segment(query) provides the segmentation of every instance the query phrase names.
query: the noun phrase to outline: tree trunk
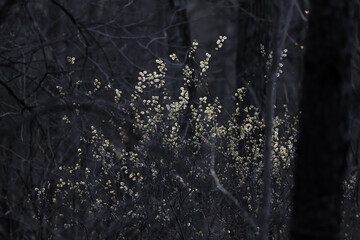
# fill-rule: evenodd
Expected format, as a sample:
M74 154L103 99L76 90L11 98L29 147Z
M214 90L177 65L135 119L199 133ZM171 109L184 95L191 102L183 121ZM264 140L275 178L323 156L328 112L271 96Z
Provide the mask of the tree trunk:
M241 8L239 8L238 21L238 43L236 56L237 74L236 87L238 88L246 86L252 88L255 95L251 96L250 102L260 108L264 107L266 91L264 76L266 73L266 59L263 58L260 52L260 44L264 45L264 48L268 51L270 47L271 23L272 11L273 13L272 6L273 5L270 1L258 0L248 1L241 4Z
M342 187L343 180L346 168L346 160L349 142L348 137L348 122L350 67L352 45L350 39L353 32L351 10L351 1L325 0L311 1L309 24L304 61L304 75L302 93L299 138L295 168L295 186L293 200L293 213L290 232L292 239L340 239Z

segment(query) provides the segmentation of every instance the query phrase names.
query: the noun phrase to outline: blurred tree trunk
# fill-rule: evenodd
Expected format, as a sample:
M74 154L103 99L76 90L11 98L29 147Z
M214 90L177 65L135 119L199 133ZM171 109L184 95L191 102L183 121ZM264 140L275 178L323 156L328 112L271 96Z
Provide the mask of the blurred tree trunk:
M190 28L187 15L187 4L185 0L169 0L170 19L169 20L170 26L167 30L166 34L167 34L169 54L176 53L181 61L185 58L186 53L191 45L191 41Z
M266 90L265 89L264 75L266 74L266 59L263 58L260 52L260 44L264 45L265 50L269 50L270 46L271 22L270 20L272 16L272 3L270 1L262 0L255 0L253 1L246 1L243 3L240 2L238 18L238 43L236 60L237 68L237 88L247 86L253 90L253 94L251 102L259 107L264 104Z
M352 46L350 39L353 31L352 25L351 6L352 1L320 0L311 2L310 16L304 61L304 74L302 94L299 138L295 168L295 186L293 200L293 212L291 228L291 239L340 239L341 211L341 203L343 191L342 186L344 176L346 169L346 160L349 142L348 137L348 122L350 67Z
M186 0L170 0L169 3L169 21L170 26L166 32L167 37L168 49L168 55L175 53L178 57L181 62L187 65L191 68L193 68L193 60L188 58L187 53L192 43L190 27L187 15L187 4ZM175 83L171 90L175 91L180 89L184 85L183 76L178 78ZM195 91L193 84L190 84L189 89L189 94L194 97Z
M187 0L169 0L170 14L170 21L169 19L170 26L166 32L168 43L168 55L175 53L183 64L189 66L192 70L194 67L194 60L188 57L187 54L189 49L192 44L190 25L188 20L187 11ZM181 131L184 136L191 135L189 127L189 119L191 119L191 114L190 105L195 105L196 89L195 84L192 80L187 86L187 89L189 93L189 101L187 109L181 124ZM176 78L176 82L172 84L171 90L175 92L179 90L184 84L183 76L178 77L180 78Z

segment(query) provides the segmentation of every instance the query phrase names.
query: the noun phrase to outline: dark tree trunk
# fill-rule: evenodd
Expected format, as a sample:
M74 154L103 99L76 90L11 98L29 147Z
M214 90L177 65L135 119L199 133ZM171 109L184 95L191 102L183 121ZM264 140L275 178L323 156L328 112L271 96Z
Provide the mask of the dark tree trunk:
M187 54L189 49L192 44L190 24L189 23L187 13L187 0L170 0L169 2L171 17L170 21L170 25L175 25L170 27L167 31L168 45L168 51L169 55L174 53L178 56L180 61L187 65L192 69L194 68L194 60L188 57ZM196 89L194 80L187 85L187 89L189 93L189 100L187 109L181 122L181 130L183 137L191 135L191 128L189 128L189 119L191 119L191 114L190 105L195 105ZM184 84L183 75L182 77L177 78L176 82L172 84L172 91L176 91L180 89Z
M169 0L170 12L170 18L169 20L170 24L175 26L170 26L167 31L168 43L169 54L176 53L181 60L185 58L186 53L191 45L191 41L190 28L187 16L187 4L185 0Z
M251 103L256 105L261 108L265 102L265 98L266 92L265 87L264 76L266 73L266 61L260 52L260 44L264 45L264 48L268 51L270 47L271 24L272 10L272 4L270 1L258 0L244 2L240 5L238 17L238 43L236 57L237 72L236 81L236 87L238 88L246 86L252 88L254 95L250 98Z
M293 213L291 225L291 239L340 239L342 185L346 167L346 160L349 142L348 137L348 122L350 67L352 44L350 40L353 32L351 10L351 1L326 0L318 0L311 3L310 17L304 61L304 76L302 90L302 94L299 138L295 168L295 186L293 200Z

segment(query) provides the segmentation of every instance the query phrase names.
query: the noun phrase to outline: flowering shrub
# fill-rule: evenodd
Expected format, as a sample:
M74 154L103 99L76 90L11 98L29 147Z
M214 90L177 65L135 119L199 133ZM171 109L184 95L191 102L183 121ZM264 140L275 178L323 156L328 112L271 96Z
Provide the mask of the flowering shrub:
M258 219L261 200L265 121L257 106L249 105L243 100L248 91L245 87L235 90L233 98L236 103L233 113L225 112L218 98L201 92L206 92L206 75L211 63L212 54L206 53L205 58L197 63L196 52L198 44L195 40L187 56L192 63L183 65L181 71L183 83L175 96L169 92L167 61L174 64L182 64L175 53L170 55L170 60L156 59L157 71L141 71L129 99L123 96L123 91L112 87L110 83L106 85L95 78L94 89L87 91L90 95L102 90L111 97L118 110L122 112L122 119L101 119L112 126L112 130L121 142L108 137L105 132L110 130L93 125L88 129L83 129L76 158L65 162L58 167L47 182L36 189L39 201L44 205L52 209L53 217L45 216L56 236L68 236L75 231L84 236L96 238L138 239L251 239L255 233L251 231L245 218L228 197L218 190L210 171L214 169L220 182L238 201L251 218ZM272 231L274 236L283 236L289 211L289 193L292 182L292 164L296 139L297 118L289 116L286 106L277 108L279 113L274 120L272 177L273 181L272 216ZM215 54L222 46L227 37L219 36L215 50ZM188 90L193 84L198 92L197 97L192 97ZM45 219L40 210L35 217L39 220ZM70 125L71 120L65 115L62 119ZM75 58L69 58L73 65ZM60 94L64 94L60 88Z

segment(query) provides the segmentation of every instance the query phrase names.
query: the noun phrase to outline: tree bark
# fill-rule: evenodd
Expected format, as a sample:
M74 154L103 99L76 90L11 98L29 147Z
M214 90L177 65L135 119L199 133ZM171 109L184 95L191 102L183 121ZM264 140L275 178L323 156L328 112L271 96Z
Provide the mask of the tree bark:
M353 30L351 10L352 1L324 0L311 1L309 25L304 60L304 76L302 90L302 99L300 105L301 112L300 117L299 136L295 169L295 184L293 200L293 212L290 231L291 239L340 239L342 187L343 180L346 168L346 159L349 145L348 134L348 119L351 52L352 48L351 37Z

